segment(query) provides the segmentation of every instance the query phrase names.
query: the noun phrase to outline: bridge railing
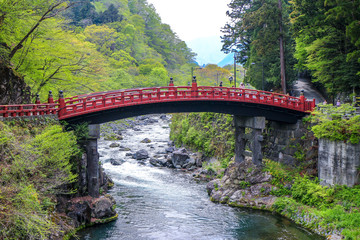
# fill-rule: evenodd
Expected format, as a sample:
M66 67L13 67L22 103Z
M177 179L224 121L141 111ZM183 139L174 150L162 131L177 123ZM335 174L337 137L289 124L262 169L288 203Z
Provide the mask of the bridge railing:
M5 117L15 117L32 116L36 116L52 114L56 114L58 105L59 104L33 104L13 105L0 105L0 116Z
M51 114L58 114L59 118L64 118L71 116L113 108L130 106L140 104L163 102L200 100L209 101L213 100L220 101L248 102L276 106L305 112L312 111L315 106L315 102L306 100L304 96L296 97L270 92L261 91L249 89L234 88L205 86L198 86L194 81L192 86L173 86L133 89L121 90L81 95L68 98L64 98L61 91L58 100L53 101L51 93L47 104L10 105L0 105L0 116L6 117L27 116Z

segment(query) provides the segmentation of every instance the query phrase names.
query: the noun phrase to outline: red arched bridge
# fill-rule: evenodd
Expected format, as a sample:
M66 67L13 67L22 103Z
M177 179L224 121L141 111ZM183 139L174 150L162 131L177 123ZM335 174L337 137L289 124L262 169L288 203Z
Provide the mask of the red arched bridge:
M13 105L0 105L0 114L3 118L42 115L57 115L60 120L65 120L71 124L83 122L87 122L90 124L96 124L140 115L156 113L201 112L211 112L224 113L242 116L263 116L269 120L291 123L294 123L314 109L315 105L315 100L308 101L304 96L296 97L270 92L249 89L205 86L197 86L196 81L193 81L192 86L175 86L171 83L165 87L159 87L132 89L104 92L76 96L68 98L64 98L60 90L59 100L54 101L50 91L48 103L41 103L38 99L35 104Z

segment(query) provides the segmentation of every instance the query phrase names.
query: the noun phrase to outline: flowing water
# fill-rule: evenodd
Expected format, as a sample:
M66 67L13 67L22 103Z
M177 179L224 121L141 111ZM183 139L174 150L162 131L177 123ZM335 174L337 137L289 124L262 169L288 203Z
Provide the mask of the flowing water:
M109 193L117 200L117 211L120 217L115 221L110 223L89 228L79 232L80 239L92 239L155 240L214 240L237 239L260 239L264 240L283 239L297 239L301 240L322 238L303 229L286 219L267 212L235 208L224 205L212 203L207 194L205 187L206 183L198 183L192 179L191 175L171 169L153 167L147 162L140 162L126 155L127 151L119 151L119 148L110 148L111 141L99 141L99 151L104 169L113 179L115 186ZM128 129L123 132L124 140L116 141L123 147L130 148L132 153L140 149L146 149L151 156L163 158L169 141L169 128L167 119L163 120L156 116L150 116L151 123ZM126 161L121 165L116 167L110 163L110 159L121 159ZM152 143L139 143L145 138L149 138Z

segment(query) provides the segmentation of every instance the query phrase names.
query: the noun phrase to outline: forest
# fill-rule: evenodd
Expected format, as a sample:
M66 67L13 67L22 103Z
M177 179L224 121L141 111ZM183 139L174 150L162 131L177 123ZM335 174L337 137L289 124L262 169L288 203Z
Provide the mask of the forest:
M265 90L279 89L281 84L281 70L283 69L288 92L291 92L291 87L298 75L312 78L315 86L322 90L329 100L333 99L341 95L346 96L355 92L359 95L360 79L360 0L294 0L290 1L274 0L232 0L229 5L228 15L230 19L223 29L223 52L235 52L239 63L243 64L247 71L245 80L259 89L261 88L262 72L264 73L265 85ZM283 55L281 58L281 48L283 48Z
M199 67L194 59L196 55L176 34L169 25L162 22L154 7L145 0L87 0L83 1L47 0L0 0L0 60L11 67L22 76L30 87L33 99L38 93L44 101L49 90L56 91L63 90L67 96L98 91L140 87L165 86L172 76L176 85L187 85L191 78L191 74L197 75L200 85L218 85L222 80L225 86L232 86L228 79L233 73L232 65L221 68L213 64ZM311 78L317 87L322 90L328 99L360 92L360 0L354 0L295 0L291 1L275 0L231 0L227 13L229 20L222 30L223 51L226 53L235 52L236 62L244 68L245 82L256 88L291 93L292 86L299 75Z

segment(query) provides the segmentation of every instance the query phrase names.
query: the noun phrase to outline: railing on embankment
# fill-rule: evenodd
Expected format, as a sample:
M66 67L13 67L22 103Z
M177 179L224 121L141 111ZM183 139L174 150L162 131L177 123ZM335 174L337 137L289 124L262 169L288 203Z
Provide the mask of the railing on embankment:
M303 95L296 97L270 92L248 89L220 87L200 86L193 82L192 86L174 86L132 89L122 90L81 95L68 98L64 98L61 90L58 100L54 102L51 93L49 95L48 103L41 103L38 99L36 104L14 105L0 105L0 115L4 118L11 117L34 116L53 114L57 114L60 120L93 112L136 105L167 102L194 101L226 101L251 103L267 105L304 112L308 112L313 110L315 106L315 100L308 101Z

